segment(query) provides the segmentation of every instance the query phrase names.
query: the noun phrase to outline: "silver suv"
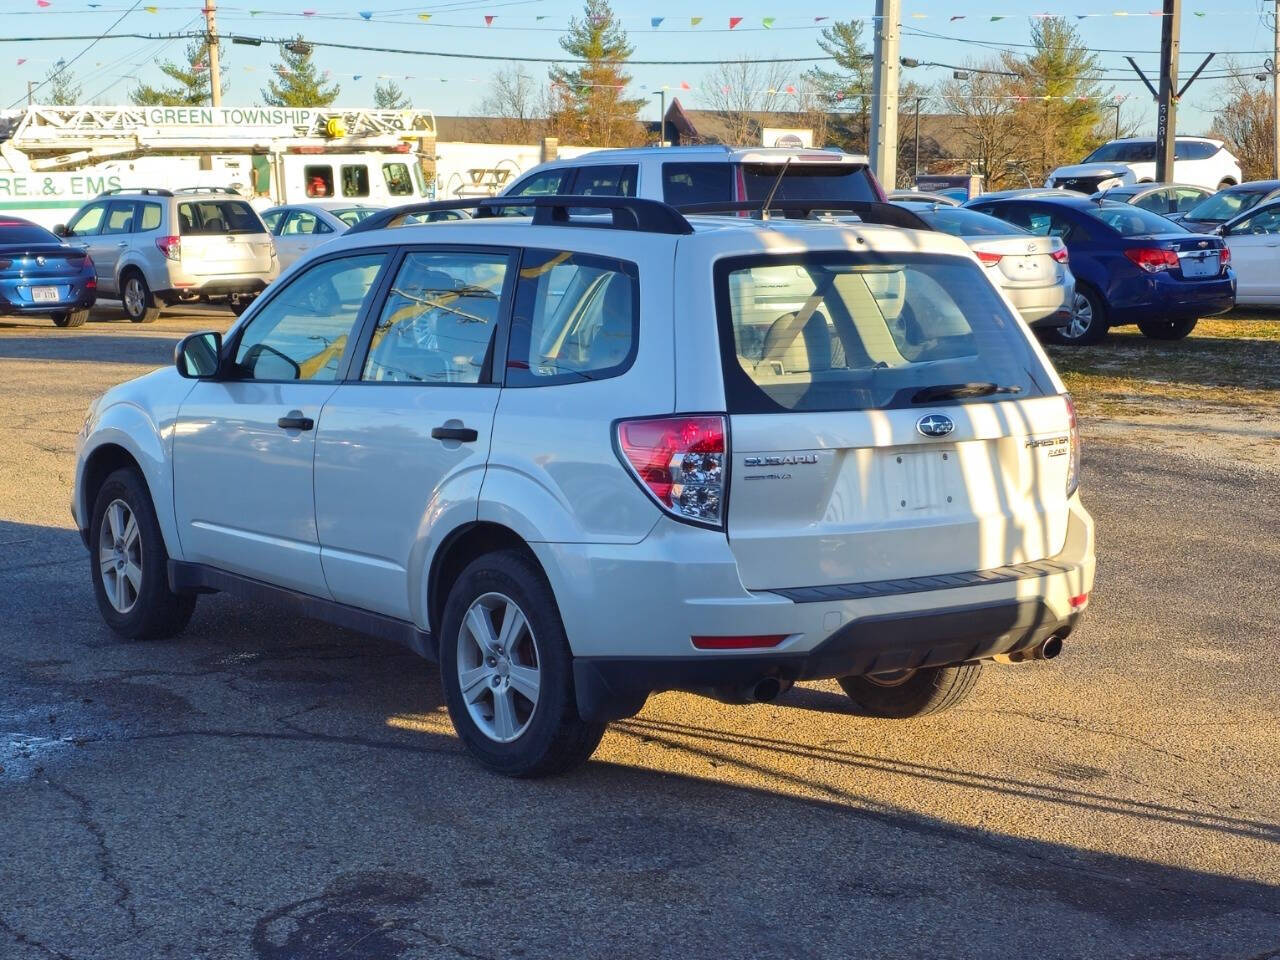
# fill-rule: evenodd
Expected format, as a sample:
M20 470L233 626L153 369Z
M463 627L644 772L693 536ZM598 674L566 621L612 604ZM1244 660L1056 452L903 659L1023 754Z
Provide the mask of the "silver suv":
M146 188L108 191L82 207L65 226L55 227L55 232L89 253L96 267L99 298L120 299L129 318L138 323L154 322L163 307L182 301L222 301L238 314L278 275L279 265L271 236L250 204L229 189L194 188L176 191Z

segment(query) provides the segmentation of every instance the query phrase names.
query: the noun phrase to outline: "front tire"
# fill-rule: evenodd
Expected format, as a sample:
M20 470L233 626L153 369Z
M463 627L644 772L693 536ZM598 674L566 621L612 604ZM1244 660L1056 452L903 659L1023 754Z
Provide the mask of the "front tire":
M122 468L109 475L95 497L90 528L90 561L92 582L100 611L111 630L128 639L164 639L180 633L191 619L196 600L195 594L176 594L169 589L167 572L168 556L148 489L136 471Z
M82 326L87 321L89 314L89 310L85 309L79 309L54 314L52 318L55 326L62 328L69 328Z
M1101 296L1089 287L1077 286L1074 296L1071 319L1064 325L1047 331L1046 336L1049 341L1056 344L1077 346L1097 344L1107 335L1108 329L1106 306Z
M842 677L838 681L848 696L862 712L879 718L900 719L923 716L953 707L968 697L976 684L982 669L980 661L952 666L922 668L878 675Z
M484 555L471 563L454 584L444 608L439 645L441 676L447 707L458 735L474 757L491 770L512 777L538 777L564 772L583 764L599 744L606 724L584 722L578 714L572 679L572 656L553 593L539 567L526 555L511 549Z
M121 277L121 297L125 312L132 323L153 323L160 315L160 309L143 275L136 270L130 270Z
M1175 341L1185 339L1194 329L1198 323L1196 319L1173 321L1143 321L1138 323L1138 328L1145 337L1152 339L1166 341Z

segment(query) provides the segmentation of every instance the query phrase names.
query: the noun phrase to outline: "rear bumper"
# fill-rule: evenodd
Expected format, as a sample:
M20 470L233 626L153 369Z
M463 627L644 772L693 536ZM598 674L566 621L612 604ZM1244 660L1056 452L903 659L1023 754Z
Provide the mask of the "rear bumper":
M698 690L744 687L765 678L776 678L785 685L792 682L947 665L1033 648L1053 635L1063 640L1075 629L1082 614L1077 612L1059 618L1040 598L937 609L928 612L864 617L838 630L812 650L798 654L763 654L713 658L579 658L574 660L574 677L579 713L586 719L600 722L637 714L651 692L674 689Z
M197 295L210 296L235 295L253 295L263 291L274 277L258 275L247 275L231 277L210 277L206 278L190 276L171 279L172 287L156 291L157 295L172 297Z
M1033 327L1059 327L1069 322L1075 287L1075 282L1073 277L1062 282L1035 288L1017 287L1005 287L1005 292L1018 311L1023 320Z
M46 316L71 310L90 309L96 301L96 291L92 289L85 289L80 283L76 283L64 298L55 302L32 302L14 289L0 286L0 315L19 316L25 315ZM66 280L54 285L65 286Z
M1206 280L1185 280L1163 273L1141 278L1140 282L1127 282L1122 286L1124 299L1113 299L1109 305L1108 320L1111 325L1131 324L1148 321L1162 321L1203 318L1227 312L1234 306L1236 295L1236 276L1229 267L1225 276Z

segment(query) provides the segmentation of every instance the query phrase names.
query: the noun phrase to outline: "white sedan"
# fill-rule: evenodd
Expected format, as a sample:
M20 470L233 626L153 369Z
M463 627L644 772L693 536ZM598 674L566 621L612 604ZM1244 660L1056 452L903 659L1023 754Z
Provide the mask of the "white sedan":
M1231 254L1230 261L1237 277L1237 305L1280 306L1280 199L1256 206L1218 228Z
M354 204L349 201L314 201L303 204L277 206L263 211L261 217L273 237L281 270L289 266L316 246L343 233L349 228L382 208L374 205Z

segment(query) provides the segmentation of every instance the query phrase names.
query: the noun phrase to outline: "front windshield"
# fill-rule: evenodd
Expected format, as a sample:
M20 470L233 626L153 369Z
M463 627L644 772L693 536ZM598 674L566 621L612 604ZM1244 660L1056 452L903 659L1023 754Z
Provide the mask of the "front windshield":
M1150 162L1155 160L1155 141L1130 141L1128 142L1115 142L1104 144L1087 156L1083 162L1087 163L1098 162L1119 162L1123 163L1140 162Z
M1185 220L1223 223L1250 209L1262 200L1271 191L1265 190L1227 190L1211 195L1189 209L1185 215Z
M1163 217L1132 205L1108 202L1091 206L1087 212L1096 219L1101 221L1126 237L1143 236L1182 232L1187 232L1183 227Z
M1028 232L1021 228L991 216L969 209L946 207L924 207L912 204L910 208L936 230L956 237L985 236L1006 236L1022 234Z

